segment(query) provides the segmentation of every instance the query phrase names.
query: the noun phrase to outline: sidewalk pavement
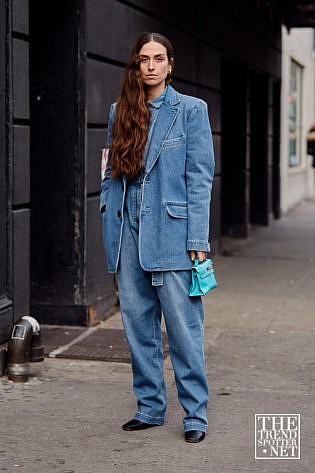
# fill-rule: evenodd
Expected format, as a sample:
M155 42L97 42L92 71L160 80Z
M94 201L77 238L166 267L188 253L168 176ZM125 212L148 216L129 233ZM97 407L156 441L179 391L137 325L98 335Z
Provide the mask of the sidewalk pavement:
M211 394L208 411L209 433L201 444L186 444L183 438L182 423L183 412L178 404L170 358L166 357L165 368L168 391L167 421L165 425L140 432L123 432L120 426L132 417L135 408L130 364L121 363L46 359L43 363L31 364L31 375L27 384L14 384L5 378L0 378L0 404L1 420L0 443L0 472L19 473L134 473L251 472L304 473L314 471L315 406L314 399L315 337L315 201L307 201L268 228L254 229L252 238L246 241L224 240L224 255L213 259L219 287L205 297L205 345L208 377ZM301 414L301 459L255 459L255 427L254 414ZM103 323L110 328L121 328L120 315L116 314Z

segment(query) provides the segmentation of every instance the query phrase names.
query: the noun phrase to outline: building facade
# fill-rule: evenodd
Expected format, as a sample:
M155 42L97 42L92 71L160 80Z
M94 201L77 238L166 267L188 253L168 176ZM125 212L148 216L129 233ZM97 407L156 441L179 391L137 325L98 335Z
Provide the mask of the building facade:
M280 215L280 142L281 26L286 8L280 9L282 2L214 0L157 2L153 0L77 0L46 2L35 0L0 0L0 115L1 164L0 173L0 343L6 339L14 321L29 313L43 323L76 324L92 324L103 317L116 301L115 278L106 273L101 234L101 223L98 207L100 187L100 157L106 138L108 107L119 95L120 83L132 41L142 31L156 31L168 36L174 45L176 58L173 86L181 92L201 97L207 102L213 132L216 160L210 227L210 238L215 252L220 250L221 234L247 237L253 224L267 225Z
M312 158L307 155L307 148L306 137L311 125L315 122L314 105L315 101L314 62L314 29L308 28L299 29L294 28L289 31L283 26L282 41L282 85L281 108L281 209L284 213L304 199L314 196L314 168L312 168Z

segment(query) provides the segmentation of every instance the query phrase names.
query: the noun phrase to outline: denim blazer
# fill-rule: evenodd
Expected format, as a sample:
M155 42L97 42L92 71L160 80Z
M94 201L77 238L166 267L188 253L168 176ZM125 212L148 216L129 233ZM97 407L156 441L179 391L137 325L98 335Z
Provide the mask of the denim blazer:
M164 101L161 106L153 131L146 163L142 188L142 197L139 226L139 258L142 269L148 271L186 270L191 268L192 264L189 255L189 250L209 251L209 230L210 202L214 168L214 158L212 138L206 103L200 99L178 93L168 84ZM108 272L113 273L117 272L124 219L124 203L127 185L126 178L110 178L110 154L101 187L100 207L102 215L103 237ZM116 105L112 103L109 114L107 146L110 147L111 133Z

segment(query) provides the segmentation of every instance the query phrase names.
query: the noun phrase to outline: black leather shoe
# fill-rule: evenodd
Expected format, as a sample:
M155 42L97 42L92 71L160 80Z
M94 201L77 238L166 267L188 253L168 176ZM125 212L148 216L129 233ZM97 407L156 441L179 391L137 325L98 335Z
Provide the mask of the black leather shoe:
M205 432L198 430L191 430L185 432L185 438L186 442L194 443L198 443L205 439Z
M159 425L157 424L150 424L140 421L136 419L133 419L123 425L122 428L123 430L127 431L131 431L142 430L150 428Z

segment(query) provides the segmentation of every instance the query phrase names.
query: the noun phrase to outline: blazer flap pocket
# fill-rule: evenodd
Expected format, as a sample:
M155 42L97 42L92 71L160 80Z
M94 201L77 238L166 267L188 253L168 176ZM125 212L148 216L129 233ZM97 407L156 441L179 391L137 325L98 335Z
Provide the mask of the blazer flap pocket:
M187 206L186 204L172 203L167 203L166 206L167 211L169 215L175 218L180 218L187 219L188 217L188 211Z

